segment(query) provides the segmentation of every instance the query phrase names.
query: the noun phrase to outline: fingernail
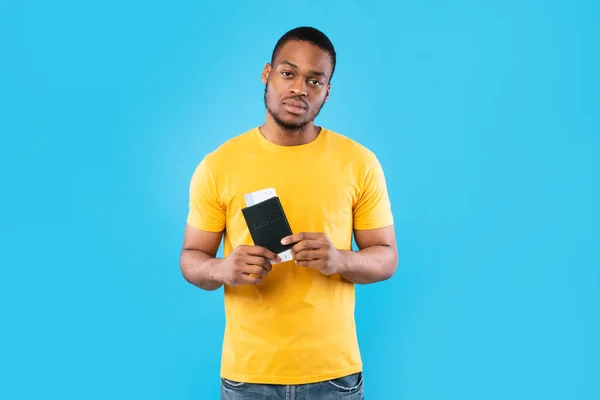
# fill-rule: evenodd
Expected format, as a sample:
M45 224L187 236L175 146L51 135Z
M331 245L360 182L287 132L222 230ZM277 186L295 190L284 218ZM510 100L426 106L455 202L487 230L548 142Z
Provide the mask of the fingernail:
M285 238L284 237L281 241L281 244L286 244L287 243L287 239Z

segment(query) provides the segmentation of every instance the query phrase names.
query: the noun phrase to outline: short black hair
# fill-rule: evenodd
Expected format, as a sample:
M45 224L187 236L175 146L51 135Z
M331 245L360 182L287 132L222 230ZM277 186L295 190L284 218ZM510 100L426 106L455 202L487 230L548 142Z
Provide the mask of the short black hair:
M336 65L336 53L333 45L329 38L321 31L312 27L304 26L295 28L285 33L277 42L273 51L271 59L271 65L273 65L278 54L281 48L290 41L301 41L308 42L318 47L327 52L330 56L332 64L332 72L329 80L331 81Z

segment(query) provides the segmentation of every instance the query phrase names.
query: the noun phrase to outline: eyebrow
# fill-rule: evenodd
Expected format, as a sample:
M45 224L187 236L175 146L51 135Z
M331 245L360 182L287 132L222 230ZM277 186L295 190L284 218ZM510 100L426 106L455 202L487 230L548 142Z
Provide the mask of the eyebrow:
M320 76L327 77L327 75L326 73L321 71L317 71L311 70L310 72L309 70L309 75L315 75ZM294 68L298 69L298 66L295 64L287 60L284 60L280 63L288 65Z

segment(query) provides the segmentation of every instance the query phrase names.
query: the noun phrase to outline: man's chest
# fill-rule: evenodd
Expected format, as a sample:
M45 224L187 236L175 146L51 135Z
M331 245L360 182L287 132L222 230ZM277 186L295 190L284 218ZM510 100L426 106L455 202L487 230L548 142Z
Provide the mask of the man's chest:
M303 163L299 165L271 165L251 166L231 172L227 177L227 190L223 191L224 202L227 206L227 222L231 229L244 230L245 224L241 211L246 205L244 195L263 189L274 188L294 232L306 231L331 232L340 230L347 231L352 229L353 208L359 193L359 184L353 170L347 165L330 161L316 160L312 163Z

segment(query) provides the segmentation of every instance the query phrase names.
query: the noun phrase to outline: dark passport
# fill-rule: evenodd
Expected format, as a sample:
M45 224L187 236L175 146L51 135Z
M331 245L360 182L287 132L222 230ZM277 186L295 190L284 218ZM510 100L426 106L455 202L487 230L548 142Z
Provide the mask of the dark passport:
M242 208L242 212L255 245L263 247L277 254L292 248L295 244L281 245L281 239L285 237L293 234L279 198L276 196L248 207Z

